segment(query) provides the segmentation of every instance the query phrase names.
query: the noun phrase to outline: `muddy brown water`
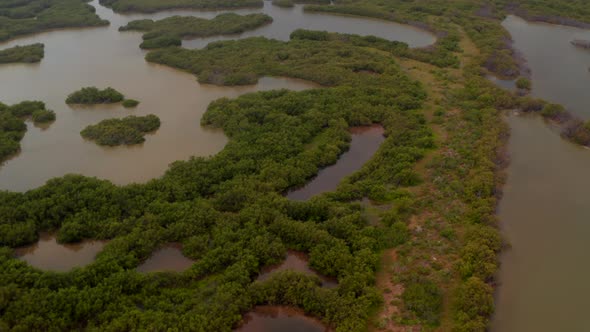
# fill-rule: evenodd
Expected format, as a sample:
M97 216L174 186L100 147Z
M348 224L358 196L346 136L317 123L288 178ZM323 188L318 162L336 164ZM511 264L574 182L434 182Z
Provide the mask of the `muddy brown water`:
M352 138L349 150L342 154L335 164L320 170L317 175L309 182L301 188L293 190L287 193L287 198L299 201L303 201L322 193L335 190L342 179L360 169L365 163L371 159L385 139L383 126L378 125L364 126L354 127L350 129Z
M290 250L287 254L285 260L281 263L277 265L264 268L261 272L257 280L264 281L271 277L274 273L286 270L290 270L310 275L316 275L322 280L322 287L333 288L337 286L338 284L336 279L324 276L319 274L310 268L307 255L301 252Z
M590 176L586 175L590 167L590 150L572 144L564 140L538 117L512 116L508 119L513 132L508 147L511 163L508 169L508 180L504 188L504 194L499 207L499 215L503 233L512 246L502 254L497 293L496 310L490 331L507 332L534 331L538 332L565 331L590 331L587 302L590 295L590 266L587 262L590 249L590 208L587 202L587 196L590 191Z
M511 162L507 170L508 176L498 210L502 232L511 245L501 256L501 266L498 276L499 284L496 294L496 311L490 328L492 332L549 331L590 331L590 321L587 316L587 302L590 295L590 267L587 255L590 250L590 208L585 199L590 193L590 150L570 143L560 137L559 132L537 117L512 116L508 118L511 129L511 136L508 147ZM513 36L515 48L524 55L532 72L532 95L563 104L576 114L584 118L590 117L590 95L587 90L590 85L590 51L575 48L570 42L574 38L590 39L590 30L538 23L531 23L510 15L503 24Z
M161 176L173 161L187 159L191 156L208 156L218 152L228 143L223 131L200 127L200 120L210 102L222 97L236 97L244 93L284 88L296 91L318 87L310 82L284 78L263 78L257 85L238 87L222 87L199 84L193 75L166 67L147 63L144 59L145 53L137 47L141 41L141 32L119 32L118 28L132 20L146 18L159 19L175 15L214 16L220 12L170 11L149 15L119 15L93 1L98 15L112 23L109 27L81 29L57 30L26 37L0 44L0 48L40 42L45 44L45 58L38 64L16 64L0 65L0 101L10 104L26 100L41 100L57 113L57 121L47 128L40 128L28 123L28 131L21 143L22 151L0 167L0 189L22 191L38 187L51 178L75 173L107 179L119 184L142 182ZM435 39L429 33L411 27L383 21L324 14L303 14L301 7L282 9L266 3L264 8L253 10L238 10L237 12L267 12L276 19L273 24L250 33L285 40L294 28L302 27L341 32L379 35L409 42L415 47L432 43ZM108 118L122 117L132 115L157 114L163 122L159 130L148 136L143 144L131 147L102 147L83 139L78 133L87 126ZM84 86L113 87L126 95L141 102L137 109L124 109L121 105L80 107L67 106L64 101L68 94ZM186 47L198 46L220 38L188 40ZM246 37L248 33L238 36L227 36L223 39Z
M322 324L319 320L305 315L301 310L289 307L281 306L257 306L254 310L246 314L240 327L234 330L238 332L329 332L330 330Z
M105 241L98 241L88 240L73 244L61 244L57 243L56 236L52 234L45 233L41 234L38 242L31 245L14 249L17 258L25 261L32 266L40 269L61 272L65 272L70 270L75 267L82 267L92 263L97 255L103 248L106 243Z
M196 262L182 254L182 248L180 244L170 244L154 251L150 257L139 266L136 271L145 273L150 272L162 272L166 271L175 272L181 272L186 270L192 266Z

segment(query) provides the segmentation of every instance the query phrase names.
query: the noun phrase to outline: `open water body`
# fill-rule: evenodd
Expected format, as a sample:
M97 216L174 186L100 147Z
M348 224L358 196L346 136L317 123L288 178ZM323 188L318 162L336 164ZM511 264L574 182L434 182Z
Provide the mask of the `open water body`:
M502 24L509 31L513 39L515 48L521 52L532 72L531 80L533 87L531 95L564 105L571 111L581 117L586 119L590 118L590 94L588 89L590 85L590 50L581 49L572 45L571 40L580 39L590 40L590 30L564 26L541 23L532 23L516 16L508 16Z
M100 241L88 240L73 244L58 244L55 235L46 233L42 233L38 242L31 245L15 249L15 253L18 258L25 261L32 266L40 269L61 272L65 272L70 270L75 267L82 267L92 263L97 255L103 248L106 243L105 241Z
M191 156L207 156L217 153L225 146L227 139L221 131L200 127L200 119L210 102L222 97L236 97L247 92L286 88L292 91L318 87L310 82L284 78L264 78L256 85L240 87L222 87L199 84L193 75L166 67L147 63L144 59L145 52L138 48L142 33L132 32L119 33L118 28L132 20L144 18L159 19L175 15L192 15L202 17L212 17L220 12L171 11L148 15L119 15L93 1L99 16L112 22L109 27L81 29L58 30L22 38L2 44L0 48L39 42L44 43L46 56L40 64L13 64L0 66L0 101L10 104L26 100L42 100L57 113L57 120L48 128L38 128L29 123L27 132L21 143L22 152L0 166L0 189L23 191L40 186L51 178L76 173L110 180L117 184L142 182L161 176L173 161L187 159ZM260 35L276 38L286 39L293 29L302 27L340 32L378 35L409 42L414 46L427 45L435 40L431 34L411 27L382 21L324 14L304 14L300 6L289 9L277 8L266 2L264 8L255 10L240 10L236 12L267 12L276 19L273 24L239 36L228 36L220 38L195 39L186 43L188 47L197 47L214 40ZM131 147L102 147L83 139L78 133L87 126L108 118L122 117L132 115L157 114L163 123L158 131L148 136L145 143ZM137 109L127 110L118 105L82 107L70 107L65 104L66 95L85 86L112 87L141 102Z

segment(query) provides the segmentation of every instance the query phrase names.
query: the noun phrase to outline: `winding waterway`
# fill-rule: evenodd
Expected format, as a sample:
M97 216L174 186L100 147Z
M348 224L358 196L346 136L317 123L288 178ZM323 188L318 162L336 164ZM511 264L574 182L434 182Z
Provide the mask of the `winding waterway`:
M587 305L590 294L590 267L587 263L590 250L590 207L586 201L590 191L590 151L563 140L556 131L538 117L512 116L508 120L512 130L508 148L511 162L507 170L508 178L499 207L499 216L503 233L512 246L502 254L495 314L490 329L495 332L546 331L590 331ZM590 51L577 49L569 43L573 38L590 38L590 31L561 26L528 22L510 15L503 23L512 35L517 49L524 55L532 71L533 95L563 104L580 117L590 118L590 74L587 69L590 65Z
M49 179L71 173L75 173L107 179L119 184L142 182L162 175L172 161L187 159L191 156L207 156L218 153L228 141L221 131L199 127L200 119L211 101L223 97L234 97L249 92L284 88L296 90L318 87L310 82L284 78L263 78L257 85L241 87L221 87L199 84L193 75L162 66L150 64L144 61L145 52L138 48L142 34L135 32L119 33L118 28L132 20L143 18L159 19L175 15L192 15L202 17L212 17L220 12L170 11L148 15L119 15L93 1L99 16L112 22L109 27L52 31L19 39L0 45L1 48L38 42L45 43L45 58L38 64L13 64L0 66L0 101L10 104L26 100L42 100L57 113L57 121L48 128L38 128L29 123L27 132L21 143L22 151L0 167L0 189L23 191L40 186ZM265 1L265 8L253 10L238 10L237 12L266 12L274 17L274 24L237 36L226 36L222 39L259 35L286 40L293 29L303 27L361 34L372 34L408 42L413 46L423 46L434 42L434 37L427 32L390 22L324 14L304 14L300 6L288 9L278 8ZM156 133L147 136L147 141L139 146L107 148L84 140L79 133L85 127L107 118L121 117L131 115L157 114L163 123ZM137 109L127 110L120 106L69 107L64 102L68 94L84 86L113 87L141 103ZM187 40L186 47L198 47L218 38Z
M287 197L292 200L303 201L322 193L335 190L343 178L351 174L361 168L366 162L370 160L385 139L383 126L378 125L364 126L354 127L350 129L352 137L349 150L342 154L336 163L323 169L309 182L304 186L298 189L293 190L287 193Z

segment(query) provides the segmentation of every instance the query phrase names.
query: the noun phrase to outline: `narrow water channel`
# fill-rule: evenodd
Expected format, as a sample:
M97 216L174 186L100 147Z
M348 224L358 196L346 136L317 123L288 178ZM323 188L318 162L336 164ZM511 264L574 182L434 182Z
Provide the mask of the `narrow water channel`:
M336 163L323 169L307 184L301 188L293 190L287 193L287 198L294 200L303 201L322 193L335 190L342 179L360 169L365 163L371 159L385 139L383 135L384 131L383 127L376 125L371 126L366 126L354 127L350 129L352 138L349 150L342 154Z
M235 97L248 92L276 89L300 90L318 87L310 82L284 78L263 78L257 85L242 87L221 87L199 84L193 75L162 66L145 63L145 52L138 48L142 34L135 32L119 33L118 28L132 20L144 18L159 19L175 15L192 15L202 17L212 17L220 13L213 11L170 11L147 15L119 15L95 2L91 2L100 17L111 22L110 27L58 30L26 37L0 44L0 48L40 42L45 44L45 58L38 64L16 64L0 65L0 101L10 104L26 100L41 100L57 113L57 121L48 128L39 128L29 124L27 133L21 143L22 151L0 166L0 189L22 191L38 187L50 178L75 173L107 179L119 184L142 182L162 175L170 163L177 160L185 160L192 156L207 156L217 153L225 146L227 139L221 131L199 127L200 120L210 102L222 97ZM435 41L432 35L419 29L390 22L333 15L303 13L301 6L288 9L275 7L266 1L264 8L237 12L265 12L274 17L274 24L237 36L225 36L224 39L259 35L286 40L293 29L303 27L340 32L353 32L359 34L370 34L404 41L413 46L425 46ZM132 115L157 114L163 123L157 132L147 136L146 142L138 146L108 148L83 140L79 133L86 126L108 118L122 117ZM137 109L129 110L117 105L112 106L72 107L65 105L65 99L68 94L85 86L112 87L141 102ZM197 47L221 37L188 41L186 47Z
M15 255L20 259L25 261L32 266L44 270L63 272L68 271L75 267L81 267L92 263L97 255L103 248L106 242L89 240L78 243L70 244L58 244L55 235L46 233L42 233L38 242L31 245L15 249Z

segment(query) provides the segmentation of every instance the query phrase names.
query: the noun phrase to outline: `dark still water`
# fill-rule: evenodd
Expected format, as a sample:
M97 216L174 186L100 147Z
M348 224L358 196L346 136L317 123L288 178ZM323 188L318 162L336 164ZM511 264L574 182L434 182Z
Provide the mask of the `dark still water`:
M327 167L319 171L318 175L302 188L291 191L287 194L288 199L303 201L322 193L335 190L342 179L360 169L365 163L371 159L385 139L383 135L384 131L383 127L376 125L351 128L351 134L352 138L349 150L342 154L336 164Z
M290 250L287 254L286 258L280 265L268 267L262 270L257 280L265 280L271 277L274 273L286 270L291 270L302 273L310 275L315 275L319 277L322 281L322 286L328 288L332 288L338 285L336 279L320 275L309 267L308 258L304 253L299 252Z
M28 246L15 249L15 253L18 258L25 261L32 266L44 270L63 272L68 271L75 267L81 267L89 264L93 262L96 256L103 248L106 243L105 241L93 241L89 240L78 243L70 244L58 244L56 238L53 234L42 233L37 243Z
M251 312L245 315L242 326L235 330L238 332L328 332L331 331L318 320L305 315L302 311L294 308L279 306L258 306Z
M193 265L194 261L186 257L182 253L180 244L171 244L157 250L144 262L137 268L137 272L164 272L162 271L180 272L185 271Z

